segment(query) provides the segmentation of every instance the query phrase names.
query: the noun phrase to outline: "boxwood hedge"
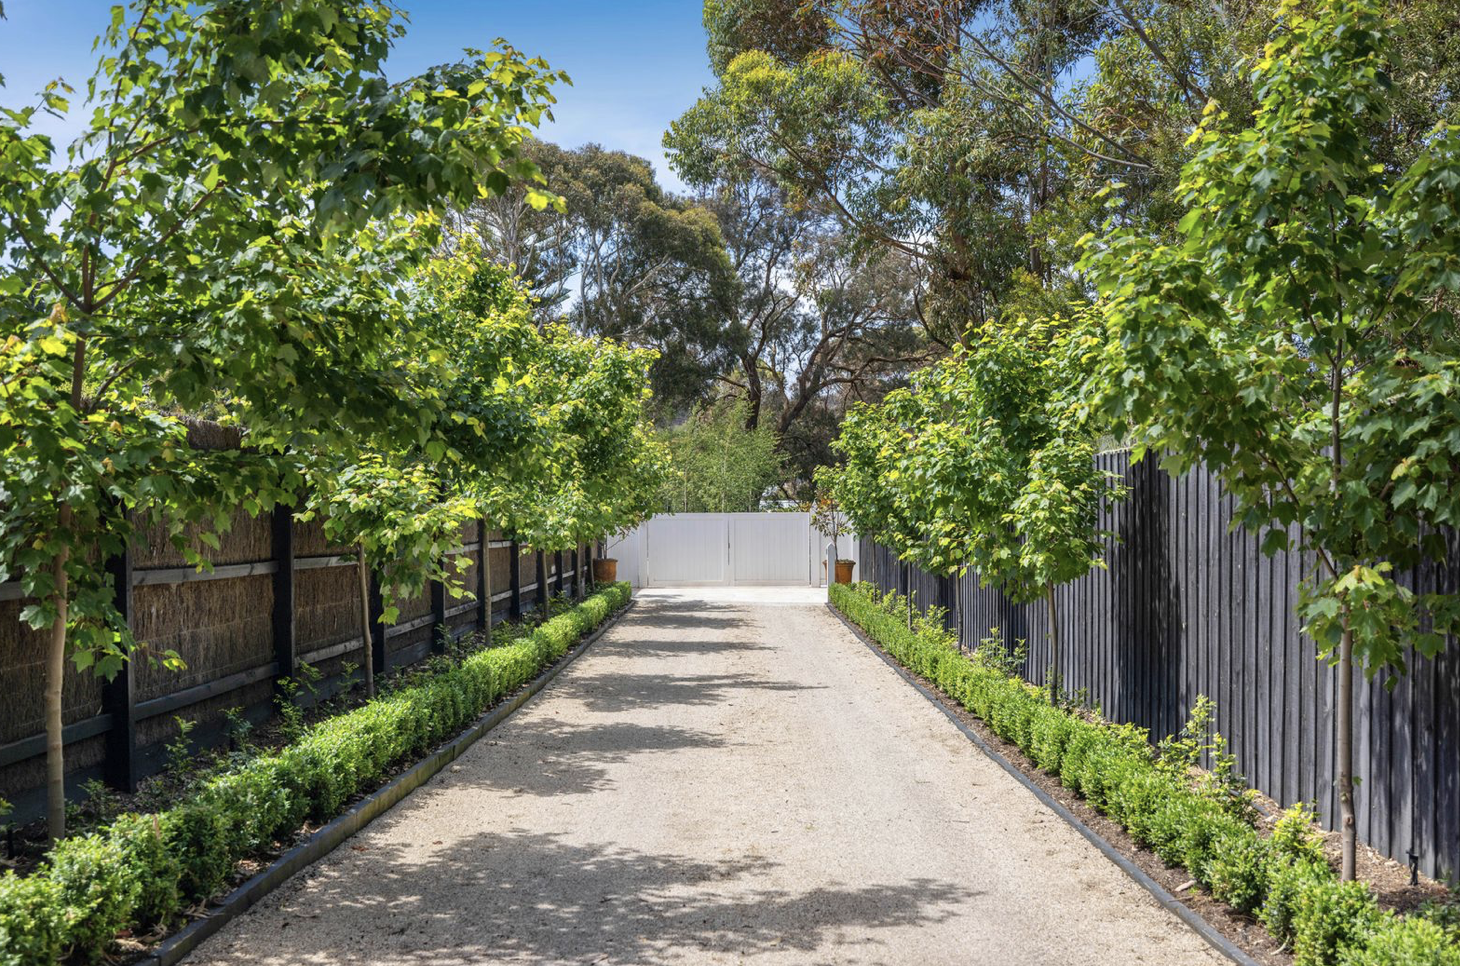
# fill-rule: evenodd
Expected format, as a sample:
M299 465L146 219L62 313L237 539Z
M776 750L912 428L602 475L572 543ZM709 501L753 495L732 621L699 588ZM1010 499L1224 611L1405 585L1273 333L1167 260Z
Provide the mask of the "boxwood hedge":
M1460 966L1460 936L1421 913L1402 918L1380 911L1372 891L1361 883L1341 883L1324 857L1321 838L1310 813L1298 806L1284 815L1271 837L1261 836L1227 798L1162 770L1145 731L1051 705L1045 692L1009 673L1002 660L983 660L964 653L940 621L919 617L909 627L905 598L881 594L870 584L832 585L830 603L903 665L933 683L1096 809L1120 823L1137 842L1152 849L1170 866L1184 866L1196 882L1244 913L1255 913L1279 941L1291 946L1297 966L1385 963L1389 966Z
M475 652L456 665L307 729L296 742L204 780L189 798L163 813L121 816L102 831L59 841L40 867L27 877L8 871L0 877L0 966L49 966L64 959L91 962L100 959L122 929L138 934L172 923L182 909L216 894L228 881L239 861L296 831L307 818L319 821L338 815L348 799L386 776L394 765L419 756L459 732L497 700L525 683L629 601L630 585L621 583L606 587L512 643Z

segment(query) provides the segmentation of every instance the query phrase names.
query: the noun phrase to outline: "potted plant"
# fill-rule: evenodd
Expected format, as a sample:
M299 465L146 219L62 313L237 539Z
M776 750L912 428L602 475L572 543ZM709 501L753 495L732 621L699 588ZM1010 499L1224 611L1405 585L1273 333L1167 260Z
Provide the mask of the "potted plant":
M614 583L617 578L616 573L617 559L609 557L595 557L592 563L593 577L594 583Z
M812 508L812 524L820 532L831 537L838 554L835 564L835 573L831 577L839 584L851 584L856 561L840 557L840 536L847 531L847 521L830 489L823 486L815 498Z

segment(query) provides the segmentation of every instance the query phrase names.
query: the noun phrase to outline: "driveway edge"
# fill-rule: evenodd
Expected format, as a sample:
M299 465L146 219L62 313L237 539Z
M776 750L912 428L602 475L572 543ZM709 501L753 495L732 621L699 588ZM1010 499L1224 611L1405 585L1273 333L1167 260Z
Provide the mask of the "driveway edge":
M618 622L636 604L634 598L505 702L483 714L475 723L287 851L265 868L228 893L218 906L192 922L136 962L135 966L174 966L206 940L293 876L335 850L339 845L393 807L463 753L469 747L516 712Z
M1258 962L1224 936L1201 915L1181 902L1163 886L1147 874L1061 803L1028 778L1021 770L964 723L943 700L888 654L860 628L849 620L828 601L825 606L856 638L943 713L970 741L1014 778L1043 804L1081 834L1107 858L1156 899L1160 904L1190 927L1214 949L1240 966L1262 966Z

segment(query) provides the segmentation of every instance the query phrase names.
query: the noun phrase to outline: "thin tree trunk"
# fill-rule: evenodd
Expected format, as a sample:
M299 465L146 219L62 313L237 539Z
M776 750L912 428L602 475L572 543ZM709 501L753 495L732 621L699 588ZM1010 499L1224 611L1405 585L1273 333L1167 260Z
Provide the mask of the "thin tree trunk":
M1335 725L1337 730L1338 782L1341 846L1341 877L1344 882L1356 879L1356 821L1353 797L1353 637L1349 606L1345 600L1342 609L1342 631L1340 644L1337 718ZM1332 459L1330 491L1336 505L1341 499L1341 476L1343 461L1341 408L1343 372L1341 362L1342 340L1334 350L1330 373L1331 404L1330 411Z
M1048 583L1045 596L1049 621L1049 638L1051 649L1051 666L1049 686L1050 699L1052 706L1058 707L1061 688L1060 683L1060 656L1058 626L1054 584Z
M1339 774L1338 780L1341 844L1341 877L1343 881L1353 881L1356 877L1356 820L1354 802L1353 753L1353 633L1350 625L1348 608L1345 604L1338 670L1337 749Z
M53 843L65 835L65 774L63 696L69 602L69 575L67 569L70 553L69 542L74 510L68 503L59 508L57 526L63 546L52 562L53 594L56 616L51 631L47 654L44 705L46 736L47 808L48 836ZM70 402L74 411L81 412L85 371L86 339L78 338L73 352ZM52 320L65 324L66 314L63 306L58 304L52 313ZM91 290L87 282L86 311L90 312Z
M358 557L357 570L359 579L360 601L360 619L364 654L363 663L367 698L373 699L375 695L375 687L373 659L372 629L370 615L369 566L363 544L358 549Z
M51 628L47 655L44 703L45 709L48 837L53 843L64 837L66 820L64 777L65 773L63 703L63 690L67 633L69 581L66 565L69 559L69 547L63 545L52 563L53 596L57 616ZM59 525L62 530L69 529L72 515L69 505L59 510Z

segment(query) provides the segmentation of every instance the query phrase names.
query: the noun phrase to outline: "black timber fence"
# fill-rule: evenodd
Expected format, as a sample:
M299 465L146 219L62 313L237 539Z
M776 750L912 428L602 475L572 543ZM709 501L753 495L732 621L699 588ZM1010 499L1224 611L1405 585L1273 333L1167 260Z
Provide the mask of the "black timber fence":
M1217 727L1228 739L1248 782L1284 805L1312 802L1330 829L1337 813L1334 725L1336 675L1301 630L1295 612L1300 582L1315 562L1296 552L1266 556L1259 550L1263 533L1232 527L1234 504L1212 475L1199 470L1174 479L1150 459L1132 464L1126 451L1098 455L1098 466L1123 478L1130 489L1127 500L1106 511L1101 527L1114 533L1104 557L1108 566L1058 589L1056 609L1062 636L1060 672L1067 690L1083 693L1112 720L1137 724L1157 738L1178 731L1199 694L1217 702ZM1460 875L1460 647L1452 640L1437 660L1408 654L1408 671L1391 691L1380 681L1356 681L1356 806L1359 837L1382 853L1407 864L1413 855L1425 874L1453 881ZM941 607L966 650L993 636L1006 647L1027 641L1026 679L1046 684L1050 661L1045 604L1016 605L995 589L980 587L976 573L941 578L901 562L887 548L862 538L860 579L913 597L918 608ZM1446 564L1422 567L1404 577L1414 589L1455 591L1460 580L1460 548L1453 534Z
M284 509L255 518L240 512L214 552L211 572L187 565L159 528L145 528L130 551L107 562L118 606L136 637L153 651L176 650L187 666L178 672L138 658L108 682L68 664L62 693L68 796L81 797L82 785L95 778L124 791L166 766L166 745L177 740L179 717L194 724L189 740L194 747L218 746L227 740L230 714L260 725L274 713L281 680L310 681L295 698L305 705L333 696L367 657L360 629L358 576L350 548L328 543L319 521L301 522ZM414 599L399 602L395 624L382 625L383 603L377 586L371 587L372 629L368 653L377 674L386 674L443 650L448 641L539 608L548 596L585 590L591 551L587 545L563 552L533 551L477 522L465 526L453 555L463 568L458 577L471 596L455 600L435 581ZM27 821L44 813L43 700L46 635L19 620L26 601L17 583L0 584L0 769L0 797L13 803L12 821Z

